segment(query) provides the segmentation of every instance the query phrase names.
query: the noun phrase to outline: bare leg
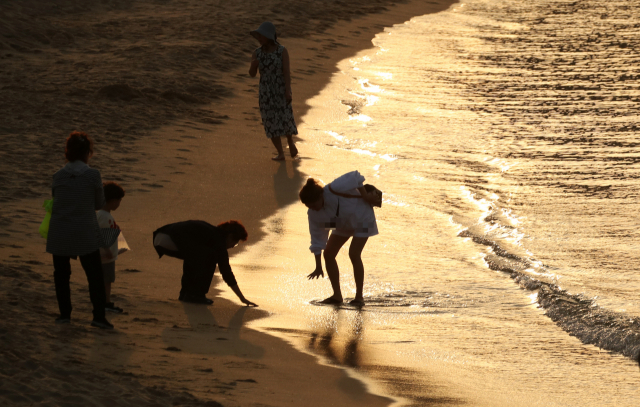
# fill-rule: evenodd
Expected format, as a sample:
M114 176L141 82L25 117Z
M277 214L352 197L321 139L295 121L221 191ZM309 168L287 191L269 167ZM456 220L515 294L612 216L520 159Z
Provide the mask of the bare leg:
M284 154L281 139L281 137L273 137L269 140L271 140L278 153L278 156L271 159L278 160L283 160L284 158Z
M349 250L349 255L353 266L354 276L356 287L356 295L351 304L358 305L364 305L363 294L364 270L361 254L368 239L368 237L353 237Z
M340 249L346 242L350 238L347 236L339 236L332 233L329 238L327 245L324 251L325 266L334 292L332 296L321 302L329 304L334 303L342 303L343 300L341 292L339 276L339 270L336 257Z
M106 282L105 280L105 285L106 303L110 303L111 301L110 297L111 293L111 282Z
M298 155L298 150L293 140L293 136L292 135L288 135L286 136L290 152L291 157L294 158Z

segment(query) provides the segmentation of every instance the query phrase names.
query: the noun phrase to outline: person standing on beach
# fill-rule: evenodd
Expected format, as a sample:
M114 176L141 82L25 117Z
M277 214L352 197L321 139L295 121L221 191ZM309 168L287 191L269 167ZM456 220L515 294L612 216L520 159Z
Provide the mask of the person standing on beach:
M338 252L351 236L352 240L349 250L349 256L353 266L356 289L356 296L349 304L360 306L364 305L363 293L364 269L361 255L368 238L378 234L377 225L373 205L376 201L372 193L368 193L363 185L364 177L357 171L352 171L339 177L329 184L323 187L314 178L309 178L299 193L300 200L309 208L307 213L311 238L310 251L314 253L316 265L314 272L308 275L309 279L324 277L321 256L323 251L327 271L333 290L333 295L321 301L322 304L341 304L343 300L340 286L338 265L336 259Z
M153 244L160 258L165 255L183 260L183 274L181 282L182 288L180 292L179 300L185 302L210 305L214 301L206 297L209 290L216 267L218 266L223 279L239 298L241 302L249 306L258 306L245 298L239 288L229 263L228 249L235 247L241 240L246 242L248 235L245 228L240 222L233 220L214 226L206 222L197 220L191 220L165 225L153 232Z
M88 166L88 160L93 154L93 142L85 132L72 132L66 141L65 156L67 164L54 175L52 186L53 206L45 251L53 255L55 289L59 307L60 314L55 323L69 323L72 309L71 301L70 282L71 268L69 259L78 257L87 277L91 301L93 305L93 319L90 326L106 329L113 329L113 325L105 318L105 289L99 247L103 244L95 211L103 207L105 200L100 172Z
M272 142L277 151L277 156L271 159L282 162L285 158L281 138L286 136L291 157L295 158L298 154L298 150L293 140L293 136L298 134L293 114L289 55L287 49L277 42L276 27L270 22L263 22L258 29L249 33L259 41L260 47L256 49L252 55L249 73L254 78L259 71L260 75L259 92L259 104L262 121L266 135Z
M124 189L118 184L114 182L105 182L103 185L104 194L106 203L103 206L96 214L100 228L121 230L120 229L111 213L119 208L125 193ZM114 313L124 313L123 309L116 306L111 300L111 289L112 285L115 281L115 263L119 254L118 240L112 246L100 249L106 296L105 310Z

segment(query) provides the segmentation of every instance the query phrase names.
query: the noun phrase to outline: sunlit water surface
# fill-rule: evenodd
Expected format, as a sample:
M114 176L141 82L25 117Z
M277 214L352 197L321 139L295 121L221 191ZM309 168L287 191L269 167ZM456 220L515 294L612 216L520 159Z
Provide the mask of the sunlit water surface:
M299 347L322 356L325 362L352 368L350 372L368 379L373 389L400 397L410 405L454 405L635 406L640 395L638 365L625 355L634 356L638 350L636 317L640 316L640 287L637 215L640 168L637 136L639 91L640 1L470 0L440 14L419 17L378 34L372 48L338 64L340 71L320 95L308 102L313 106L301 127L303 161L297 166L289 161L274 171L274 192L282 199L309 174L326 182L356 168L385 193L383 207L376 210L381 235L371 238L364 252L366 306L362 311L313 306L308 302L330 295L329 280L308 282L305 277L315 267L309 249L306 210L301 204L289 206L264 223L270 237L232 260L248 279L246 292L261 293L254 299L275 315L256 324L289 339ZM339 258L344 294L353 297L354 287L348 256L345 249Z

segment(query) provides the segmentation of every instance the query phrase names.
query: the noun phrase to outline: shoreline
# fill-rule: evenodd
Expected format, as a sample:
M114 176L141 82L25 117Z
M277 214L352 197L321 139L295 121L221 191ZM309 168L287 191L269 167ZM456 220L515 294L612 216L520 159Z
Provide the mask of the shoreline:
M110 318L116 327L115 334L88 329L83 322L90 313L84 277L77 264L73 266L72 288L75 311L71 327L54 327L55 295L52 289L49 257L43 250L37 227L44 214L40 207L51 173L63 164L59 159L46 159L44 169L20 174L19 181L30 185L28 192L9 183L2 191L0 251L4 260L0 267L7 304L0 307L12 316L0 325L0 332L7 347L0 356L13 365L12 379L34 372L55 381L70 376L80 378L81 396L88 399L114 397L93 387L83 375L95 374L95 366L101 365L100 380L116 381L122 393L134 388L147 399L131 400L131 405L142 402L198 404L199 400L214 400L225 405L261 405L264 389L279 389L270 396L269 405L323 405L330 400L337 404L354 401L371 406L391 404L391 399L374 395L341 369L319 365L316 358L299 352L280 339L246 328L246 322L269 315L261 309L248 309L219 297L219 277L212 287L216 303L211 307L191 307L176 301L181 264L165 258L158 262L151 244L151 232L160 225L190 218L201 218L214 223L232 218L243 220L250 234L248 249L263 238L262 225L280 208L297 201L297 191L304 177L289 176L290 159L280 165L269 160L272 147L264 135L257 111L257 78L247 78L248 63L224 72L219 89L222 94L225 86L235 88L234 94L193 109L184 93L161 101L188 105L177 110L185 114L156 129L146 130L148 137L126 136L126 129L106 130L107 137L96 141L96 159L89 163L102 171L103 179L120 181L127 191L122 207L114 214L133 250L117 261L118 275L113 291L115 300L130 313ZM386 25L399 23L438 7L446 8L455 2L442 2L441 6L412 1L378 14L369 14L351 21L331 22L322 33L305 38L281 37L292 56L292 85L294 92L294 111L298 124L309 109L307 101L324 87L335 70L336 63L372 45L370 39ZM11 380L1 396L13 402L26 402L19 381ZM300 394L300 386L314 381L313 374L321 375L327 385ZM20 151L3 128L3 148ZM120 108L128 102L120 99L103 102ZM45 388L39 395L55 398L57 393ZM56 142L46 152L58 152L62 142ZM24 342L13 331L33 337ZM118 405L130 405L127 399L116 398ZM7 48L1 48L2 61L6 63ZM241 287L246 275L236 272ZM31 350L29 355L15 350L21 347ZM301 154L305 160L304 142L299 142ZM190 117L195 109L204 117ZM119 88L119 98L130 90ZM176 104L162 105L170 111ZM146 113L158 112L152 105ZM37 298L36 307L27 299ZM145 117L141 106L136 114ZM42 155L28 158L43 161ZM242 290L250 301L252 293ZM173 380L177 374L186 380Z

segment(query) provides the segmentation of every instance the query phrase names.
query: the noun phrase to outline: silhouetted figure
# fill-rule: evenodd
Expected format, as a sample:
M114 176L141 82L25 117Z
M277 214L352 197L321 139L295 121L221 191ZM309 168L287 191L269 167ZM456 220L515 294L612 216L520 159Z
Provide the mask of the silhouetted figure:
M348 239L352 237L349 254L353 267L356 286L356 296L350 303L354 305L364 305L363 292L364 268L361 257L362 251L369 237L378 234L377 224L372 205L376 202L375 194L367 192L363 184L364 178L357 170L343 175L324 187L311 177L299 192L300 200L309 208L308 217L311 240L310 251L315 254L316 266L315 272L308 275L309 280L324 276L321 259L323 249L326 268L334 292L332 296L323 300L323 304L339 304L343 302L339 279L339 270L336 257L340 249Z
M276 161L281 161L285 159L281 137L287 137L291 157L294 158L299 154L292 137L298 134L291 103L292 98L289 55L287 49L278 43L275 26L269 22L263 22L258 29L249 33L259 41L260 47L256 49L252 55L249 73L254 78L259 71L260 75L259 92L259 104L262 121L266 135L272 142L277 151L278 155L272 159Z
M105 317L105 289L99 247L103 245L95 210L101 209L105 202L100 172L88 166L89 159L93 154L93 142L85 132L74 132L66 139L65 156L67 164L54 175L52 186L53 205L47 240L46 251L53 255L55 289L59 307L60 314L55 323L69 323L72 309L70 286L69 282L71 273L70 259L79 257L88 281L91 301L93 305L93 326L105 329L114 329Z
M118 255L126 249L119 250L119 241L115 241L110 247L100 248L106 298L105 307L106 312L121 313L125 311L121 308L116 306L111 300L111 289L116 277L116 262ZM124 189L118 184L114 182L107 182L103 184L105 200L105 204L97 213L98 223L101 229L120 229L111 213L119 208L125 193Z
M250 306L258 306L245 299L239 288L229 263L228 249L235 247L241 240L246 242L248 235L242 223L233 220L214 226L206 222L197 220L191 220L166 225L156 230L153 235L154 246L160 257L166 255L183 260L182 288L180 292L179 300L186 302L205 304L210 304L214 302L206 297L209 290L216 267L218 266L223 279L243 303Z

